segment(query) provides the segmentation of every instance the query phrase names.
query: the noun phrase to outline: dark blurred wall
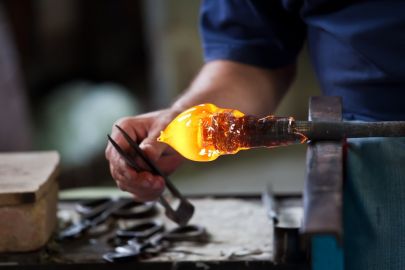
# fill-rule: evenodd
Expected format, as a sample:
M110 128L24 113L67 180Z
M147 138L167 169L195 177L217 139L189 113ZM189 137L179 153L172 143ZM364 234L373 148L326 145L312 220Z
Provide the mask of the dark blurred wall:
M18 151L29 150L31 147L31 120L28 111L29 111L25 88L22 78L20 67L19 60L12 33L11 33L7 17L0 2L0 151Z
M75 79L84 79L97 82L104 81L113 81L121 84L132 90L147 102L149 93L143 90L147 87L147 56L145 49L140 1L124 0L56 0L5 0L4 2L16 40L18 51L21 57L21 64L31 99L34 103L60 84Z
M0 0L0 5L3 9L5 16L0 15L0 108L0 151L34 150L43 149L37 144L31 145L32 138L38 141L38 127L40 127L40 140L46 140L44 134L50 135L52 131L42 128L47 120L39 113L50 106L48 98L62 87L76 81L84 82L96 86L111 83L131 93L141 105L139 107L146 110L151 107L152 94L148 89L149 58L147 49L149 45L145 43L143 9L141 1L121 0ZM94 158L75 167L67 168L62 166L61 187L71 187L85 185L113 184L104 157L102 152ZM100 131L104 138L107 131ZM31 126L36 133L32 137Z
M145 21L145 34L149 50L150 60L150 89L153 94L152 96L153 108L159 108L164 107L169 105L173 99L186 89L201 67L203 63L202 58L202 53L198 28L199 10L200 1L196 0L143 0L144 15Z

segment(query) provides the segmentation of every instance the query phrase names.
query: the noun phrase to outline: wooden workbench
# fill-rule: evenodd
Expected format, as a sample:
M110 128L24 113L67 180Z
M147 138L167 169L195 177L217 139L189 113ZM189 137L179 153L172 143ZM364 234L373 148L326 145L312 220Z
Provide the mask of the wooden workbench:
M196 213L190 223L205 226L210 235L210 241L205 244L181 243L156 257L138 260L129 263L119 264L121 269L236 269L308 269L306 265L275 265L272 261L272 224L266 215L265 210L258 198L214 198L204 197L191 200L196 208ZM102 269L115 269L118 265L114 263L106 263L102 260L101 255L113 249L107 243L108 236L87 235L78 239L65 241L61 243L51 243L46 251L42 251L42 254L32 257L30 262L25 260L25 264L39 264L43 267L52 266L58 266L64 269L69 266L73 268L82 267L87 269L92 266ZM60 202L60 213L64 215L73 209L74 201ZM8 257L10 268L13 261L21 264L21 256ZM165 219L166 224L169 230L174 224ZM189 254L184 254L180 250L187 250Z

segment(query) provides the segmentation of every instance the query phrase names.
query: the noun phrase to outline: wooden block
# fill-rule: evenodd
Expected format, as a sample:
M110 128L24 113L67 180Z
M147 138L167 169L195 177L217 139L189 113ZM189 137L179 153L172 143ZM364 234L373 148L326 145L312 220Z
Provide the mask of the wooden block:
M48 240L56 226L56 218L58 186L56 179L59 165L59 155L55 152L33 152L31 153L6 153L0 154L0 252L19 252L36 250L43 246Z

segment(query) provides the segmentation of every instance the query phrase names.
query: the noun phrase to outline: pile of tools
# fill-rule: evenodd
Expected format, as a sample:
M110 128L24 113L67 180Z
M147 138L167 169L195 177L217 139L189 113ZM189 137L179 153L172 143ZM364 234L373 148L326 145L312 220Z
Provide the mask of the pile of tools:
M108 235L107 241L113 250L103 255L103 259L109 262L119 262L154 256L173 247L175 242L192 241L190 242L204 243L208 241L209 237L204 227L196 225L190 225L180 226L170 230L166 230L163 220L156 203L140 203L127 199L98 199L76 203L75 210L80 216L79 221L67 226L60 231L58 238L60 242L71 241L83 237L104 234Z

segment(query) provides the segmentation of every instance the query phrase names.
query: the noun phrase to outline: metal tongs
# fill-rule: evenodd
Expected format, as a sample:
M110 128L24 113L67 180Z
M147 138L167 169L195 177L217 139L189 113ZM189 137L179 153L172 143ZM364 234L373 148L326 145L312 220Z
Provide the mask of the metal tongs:
M176 210L172 208L168 201L161 195L159 198L159 202L165 209L165 215L170 219L176 223L181 226L185 226L190 220L194 213L194 207L178 190L169 179L156 165L152 160L150 160L140 148L138 144L119 126L117 124L116 127L121 133L134 151L136 155L140 157L148 166L151 172L158 175L162 176L168 189L173 197L177 198L180 202ZM143 170L135 163L134 159L134 155L127 153L107 134L108 139L117 151L124 159L127 165L139 172Z

